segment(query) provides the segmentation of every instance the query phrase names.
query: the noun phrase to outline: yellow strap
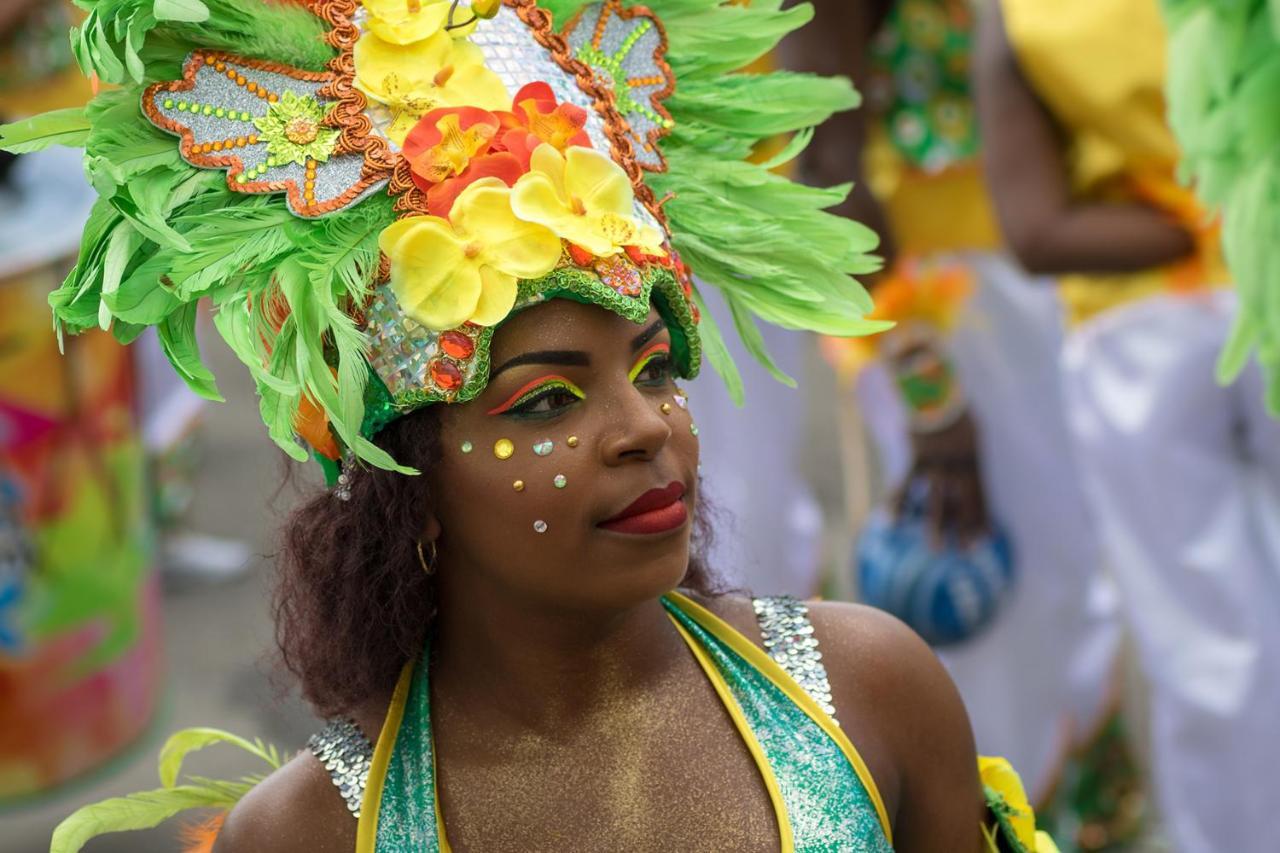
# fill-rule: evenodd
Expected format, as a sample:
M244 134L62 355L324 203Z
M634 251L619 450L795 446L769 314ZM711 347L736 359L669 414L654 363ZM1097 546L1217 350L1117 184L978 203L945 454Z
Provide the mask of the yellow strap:
M375 748L361 805L361 816L358 822L355 853L376 853L376 842L378 815L385 780L403 716L412 680L415 662L411 661L405 665L399 678Z
M668 614L680 634L707 676L751 754L763 778L772 804L779 828L782 853L794 853L794 835L776 777L753 731L743 715L737 702L732 695L719 670L703 648L676 619Z
M785 671L761 649L717 616L679 593L671 593L668 597L701 626L771 680L781 690L834 740L855 770L872 800L887 840L893 845L892 829L880 792L865 762L843 731Z

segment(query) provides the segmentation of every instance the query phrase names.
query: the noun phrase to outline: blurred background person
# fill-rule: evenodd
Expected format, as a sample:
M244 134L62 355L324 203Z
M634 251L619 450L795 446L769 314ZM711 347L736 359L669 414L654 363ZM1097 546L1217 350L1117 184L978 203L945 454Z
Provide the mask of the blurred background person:
M0 181L0 393L0 802L31 796L102 764L144 732L156 704L160 672L159 597L133 359L105 330L65 343L66 359L50 329L48 297L71 266L94 196L83 176L79 152L55 149L6 161ZM69 3L0 2L0 116L14 120L42 110L82 105L91 93L71 59L66 33L72 19Z
M1064 353L1064 383L1076 455L1150 686L1154 784L1174 848L1187 853L1273 850L1280 821L1272 775L1280 754L1273 724L1280 701L1280 587L1276 530L1280 426L1264 414L1256 364L1235 387L1221 388L1214 382L1214 364L1231 324L1236 301L1220 259L1216 234L1174 175L1179 153L1165 122L1165 37L1156 0L1001 0L982 25L977 78L988 176L1004 232L1019 261L1034 274L1055 275L1072 324Z
M1004 252L979 165L979 133L969 80L973 22L969 0L905 0L874 3L817 2L818 21L791 42L791 67L851 75L866 98L865 108L839 116L820 129L806 161L813 183L855 182L844 213L879 227L887 270L873 283L877 317L899 323L895 330L867 341L826 341L825 349L855 391L857 408L871 435L889 506L875 513L859 533L860 598L895 612L933 643L964 694L981 748L1013 755L1041 809L1057 800L1058 840L1096 850L1129 837L1137 829L1141 798L1118 716L1118 627L1114 592L1103 575L1100 551L1070 452L1058 368L1062 337L1061 308L1050 289L1035 288Z

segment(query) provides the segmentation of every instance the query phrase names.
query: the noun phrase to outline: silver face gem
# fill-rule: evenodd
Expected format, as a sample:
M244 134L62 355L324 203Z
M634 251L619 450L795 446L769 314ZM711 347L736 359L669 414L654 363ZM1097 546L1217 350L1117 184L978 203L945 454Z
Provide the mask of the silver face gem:
M544 457L550 455L554 448L554 444L552 440L548 439L543 439L533 445L533 451L537 456Z
M474 446L471 441L463 441L460 448L462 453L467 454L473 452Z
M673 396L674 403L682 409L688 409L688 397L678 393Z
M557 474L554 478L553 482L555 487L558 489L564 489L567 485L567 477L563 474Z
M535 521L533 526L535 531L540 534L546 533L548 529L548 524L542 520Z

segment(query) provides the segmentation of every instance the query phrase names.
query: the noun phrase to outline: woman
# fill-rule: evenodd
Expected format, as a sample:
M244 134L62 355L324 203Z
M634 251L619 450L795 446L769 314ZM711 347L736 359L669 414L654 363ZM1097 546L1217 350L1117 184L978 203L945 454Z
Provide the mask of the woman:
M1280 426L1264 412L1261 373L1253 363L1237 386L1224 389L1215 380L1215 364L1236 315L1236 299L1222 262L1217 233L1175 177L1179 152L1165 120L1165 33L1155 0L1080 0L1067 6L1035 0L1001 0L984 26L978 80L990 186L1011 247L1032 271L1059 276L1059 290L1072 318L1063 360L1065 394L1075 451L1150 687L1153 782L1168 833L1178 851L1262 851L1280 826L1269 779L1280 755L1272 730L1280 689L1280 591L1275 574L1280 548L1274 529L1280 482Z
M839 195L802 189L744 160L761 134L799 128L853 102L847 84L804 77L726 75L806 19L807 11L705 4L671 3L672 31L647 9L608 4L548 3L564 27L529 0L477 4L343 0L240 6L223 1L200 13L146 4L137 18L117 1L92 11L80 46L106 82L158 81L100 98L84 141L112 187L76 272L51 300L60 323L73 331L106 318L121 336L155 322L171 359L193 387L213 393L190 336L194 301L212 296L219 330L256 375L269 431L293 455L321 460L334 488L301 509L291 524L276 617L284 659L319 712L336 720L300 756L246 793L217 833L214 850L727 849L977 850L1002 833L1020 850L1038 849L1030 813L1006 766L987 764L986 787L1010 792L983 827L983 794L964 710L944 673L918 640L885 616L838 606L807 609L792 600L723 597L689 551L698 493L698 432L674 379L695 376L703 348L734 383L678 250L721 290L748 340L754 315L831 334L867 333L864 298L846 272L867 266L865 231L820 211ZM6 131L8 144L54 137L66 116ZM171 140L181 155L137 164L137 140ZM54 850L75 849L86 834L75 816L55 834ZM171 786L181 752L206 733L166 749L164 780ZM238 799L243 787L205 787L219 804ZM690 98L666 100L678 81ZM173 64L174 42L192 49Z

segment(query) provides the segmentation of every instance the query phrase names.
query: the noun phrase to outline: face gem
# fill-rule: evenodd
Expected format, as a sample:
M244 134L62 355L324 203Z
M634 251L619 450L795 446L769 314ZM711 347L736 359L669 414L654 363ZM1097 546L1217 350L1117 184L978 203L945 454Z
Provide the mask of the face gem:
M660 407L661 412L665 415L670 415L672 411L672 407L670 403L663 402Z
M673 395L674 403L682 409L688 409L688 400L687 396L680 394Z
M533 451L537 456L544 457L550 455L554 448L554 443L549 439L543 439L533 445Z
M516 480L513 484L513 490L517 492L521 492L525 489L525 484L523 480Z
M513 442L505 438L497 441L494 446L493 451L496 458L500 460L506 460L512 457L515 451Z
M575 448L579 446L579 439L576 435L574 436L569 436L566 441L567 446L571 448Z
M554 478L553 482L555 487L558 489L564 489L567 485L567 479L565 475L561 474L557 474Z
M463 441L460 446L461 452L465 454L469 454L473 451L474 447L471 441Z
M697 436L699 434L699 430L696 424L690 424L690 431L693 436Z
M542 520L535 521L533 526L535 531L540 534L546 533L548 529L548 526L546 522Z

